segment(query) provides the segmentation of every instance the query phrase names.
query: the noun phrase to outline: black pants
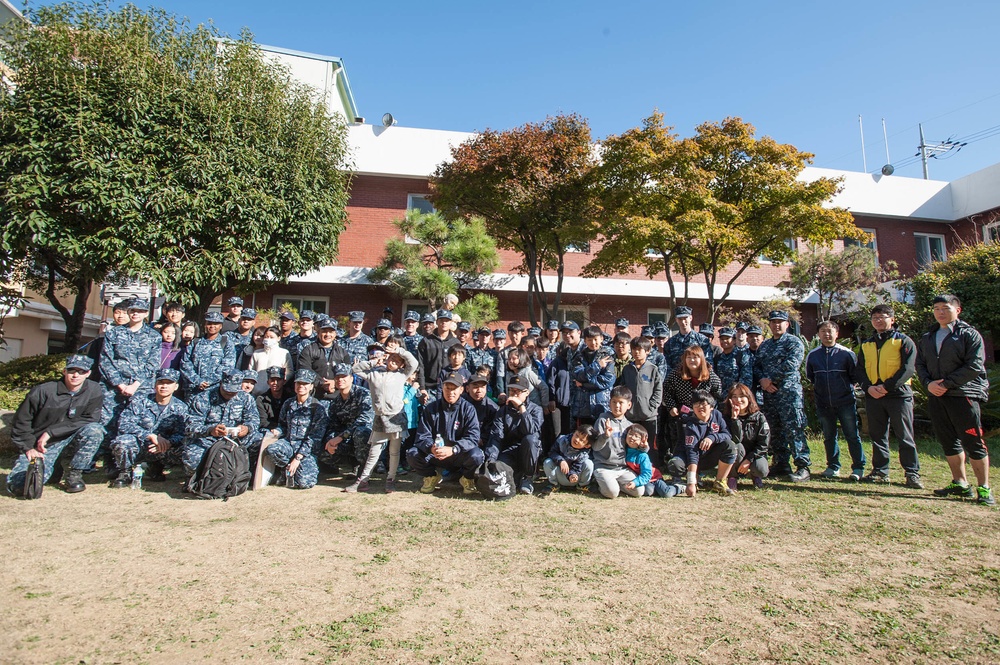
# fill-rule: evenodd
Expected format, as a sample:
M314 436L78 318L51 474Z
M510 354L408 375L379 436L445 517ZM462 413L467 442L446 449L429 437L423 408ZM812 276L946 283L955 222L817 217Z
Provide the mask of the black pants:
M947 456L954 456L965 452L970 460L982 460L989 455L983 436L979 402L963 396L947 397L949 396L938 397L928 395L928 412L937 438Z
M498 460L508 464L513 470L516 482L520 482L522 478L533 479L540 452L540 440L538 435L529 435L520 441L503 448L498 456Z

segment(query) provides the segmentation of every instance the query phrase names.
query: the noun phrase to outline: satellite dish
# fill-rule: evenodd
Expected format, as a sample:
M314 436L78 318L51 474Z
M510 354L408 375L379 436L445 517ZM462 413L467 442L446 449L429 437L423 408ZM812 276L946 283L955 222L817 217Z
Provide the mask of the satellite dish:
M385 127L389 127L395 124L395 120L391 113L385 113L382 117L382 123Z
M890 164L885 164L881 169L881 173L886 176L891 176L894 172L894 167Z

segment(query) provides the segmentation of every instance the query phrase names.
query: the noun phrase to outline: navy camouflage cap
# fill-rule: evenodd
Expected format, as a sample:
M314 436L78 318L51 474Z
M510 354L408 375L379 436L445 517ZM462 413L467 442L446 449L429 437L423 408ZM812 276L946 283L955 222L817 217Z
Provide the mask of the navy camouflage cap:
M423 314L420 320L423 324L430 323L436 323L435 313L427 313Z
M462 373L458 372L450 372L443 378L443 383L458 386L460 387L465 385L466 380Z
M692 316L692 308L685 306L677 306L674 311L674 318L683 317L688 317Z
M615 322L615 327L625 327L625 328L629 327L629 320L626 318L618 318Z
M470 322L464 321L459 323L457 327L458 331L463 332L471 332L471 328L472 326Z
M654 337L658 339L664 339L669 338L671 334L669 328L666 327L666 325L661 326L654 326Z
M315 320L316 316L315 312L307 309L302 311L299 316L299 320L306 319L311 320Z
M606 346L610 345L613 339L611 335L607 333L602 333L603 339L603 344Z
M561 330L565 331L568 330L572 331L575 330L580 330L580 328L576 321L568 320L561 324Z
M148 300L140 298L133 298L128 304L128 310L145 311L149 311L149 304Z
M365 319L365 312L363 311L356 310L348 312L349 322L363 322Z
M507 339L507 332L502 329L497 329L492 332L492 337L495 339Z
M551 331L552 330L558 331L561 327L559 321L555 320L549 320L546 325L546 329Z
M777 310L773 310L769 312L768 319L769 321L773 320L777 320L788 321L789 319L787 311Z
M295 383L303 383L314 384L316 380L317 376L316 372L304 368L299 370L295 373L294 380Z
M334 366L333 370L333 374L335 377L352 375L351 367L345 363L339 363Z
M219 312L215 311L207 312L204 319L206 323L213 323L220 324L224 323L224 319L223 315Z
M94 360L85 355L79 354L74 354L67 357L65 368L68 369L77 369L86 371L90 371L93 365Z
M274 366L267 368L266 373L267 379L274 378L285 378L285 369L280 366Z
M436 319L440 319L453 320L454 317L452 311L444 309L439 309L436 313Z
M699 333L705 336L710 337L714 337L715 333L714 325L708 323L704 323L699 326Z
M484 326L477 331L479 335L487 335L487 336L491 334L491 331L488 327Z
M643 326L640 332L640 336L643 337L654 338L654 328L651 326Z
M735 329L728 327L724 327L719 330L718 334L720 338L725 337L729 337L731 338L735 336Z
M763 334L761 327L756 325L752 325L747 328L747 334L750 335L754 334L759 335Z
M256 384L258 381L259 376L256 370L247 369L243 371L243 381L251 381Z
M527 329L527 335L537 337L541 335L541 328L533 326Z
M282 319L295 321L296 317L294 313L290 311L286 310L280 313L279 318Z
M241 313L239 317L241 319L250 319L252 320L256 318L257 314L255 309L251 308L244 308Z
M316 326L319 330L328 329L337 330L338 326L336 321L329 317L324 315L320 315L316 320Z
M220 385L221 389L227 392L238 392L242 389L243 374L243 370L231 369L223 373Z
M749 328L749 324L745 321L741 321L736 323L735 328L736 331L742 331L746 332Z
M157 371L154 381L158 382L162 380L169 381L176 383L179 382L180 374L178 370L170 368L162 368Z
M404 321L414 321L419 322L421 318L419 313L413 310L409 310L405 312Z
M244 302L242 298L237 296L232 296L227 301L227 306L243 306Z
M391 321L387 319L383 318L384 319L379 319L377 323L376 328L380 328L391 329L393 328Z

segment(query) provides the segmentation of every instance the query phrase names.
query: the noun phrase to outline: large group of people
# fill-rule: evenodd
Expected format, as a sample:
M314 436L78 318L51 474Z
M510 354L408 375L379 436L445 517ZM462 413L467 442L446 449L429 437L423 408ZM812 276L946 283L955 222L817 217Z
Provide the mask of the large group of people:
M787 312L770 311L767 338L760 327L741 323L716 331L711 324L694 329L690 307L675 308L676 333L660 322L632 338L628 320L616 319L614 334L572 321L549 321L543 330L513 320L505 328L473 327L453 313L455 298L430 315L406 311L398 328L388 307L367 332L365 311L349 311L345 331L335 318L309 311L280 313L276 326L256 326L257 313L236 296L226 302L227 313L210 312L199 322L186 321L183 305L167 302L158 321L148 324L149 303L139 297L118 303L103 337L67 360L62 379L34 386L15 415L11 434L21 453L6 481L10 492L19 496L31 461L43 459L45 480L62 481L67 493L85 490L84 477L102 462L112 488L130 487L141 467L145 481L163 481L171 467L190 477L214 443L227 436L246 450L252 467L268 464L275 483L302 490L316 486L321 474L347 470L350 480L343 492L369 492L373 475L384 476L384 492L392 493L400 473L420 476L419 491L428 494L454 479L465 495L477 493L476 477L488 462L505 466L519 493L528 495L570 490L616 496L691 497L703 490L732 496L743 480L756 489L775 479L798 483L812 479L802 380L804 364L823 434L826 462L820 478L886 484L890 477L889 430L895 431L906 488L923 489L913 426L913 376L928 388L928 413L948 461L953 481L933 494L971 498L992 506L988 455L978 408L988 395L983 340L977 331L959 318L962 303L950 294L934 299L935 327L915 342L896 329L891 305L878 305L870 311L874 335L862 343L858 354L839 344L837 323L825 320L818 327L819 346L806 355L802 338L790 333ZM861 440L855 388L863 393L872 450L870 471ZM842 475L838 441L841 430L848 447L851 473ZM966 457L971 463L977 485L966 479Z

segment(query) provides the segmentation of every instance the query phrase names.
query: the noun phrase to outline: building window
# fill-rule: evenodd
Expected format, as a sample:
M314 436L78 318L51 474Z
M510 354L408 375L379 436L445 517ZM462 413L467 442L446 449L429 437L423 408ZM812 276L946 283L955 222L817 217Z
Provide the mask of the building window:
M669 310L661 309L649 309L647 312L647 325L652 326L658 323L668 324L671 315Z
M328 305L328 298L304 298L300 296L290 296L276 295L273 299L273 308L278 311L287 304L291 305L296 311L300 313L305 310L312 310L315 314L327 313Z
M416 210L422 213L429 214L435 212L435 209L425 195L409 194L407 198L407 210Z
M991 223L985 224L983 227L983 239L985 244L1000 245L1000 219Z
M876 257L878 252L877 247L876 229L868 228L861 228L860 230L870 235L870 238L866 243L853 238L844 238L843 242L845 247L856 246L864 246L876 253Z
M783 242L788 248L794 252L797 250L797 240L794 238L788 238ZM769 258L765 254L760 254L759 261L763 263L775 263Z
M413 311L421 315L430 312L430 306L426 300L403 300L403 316L405 316L405 312L409 311Z
M575 305L560 306L557 311L557 317L560 323L563 323L570 320L575 321L582 329L590 324L589 312L589 308L585 306Z
M916 249L918 269L923 270L928 269L933 262L942 261L946 260L945 239L943 235L914 233Z

